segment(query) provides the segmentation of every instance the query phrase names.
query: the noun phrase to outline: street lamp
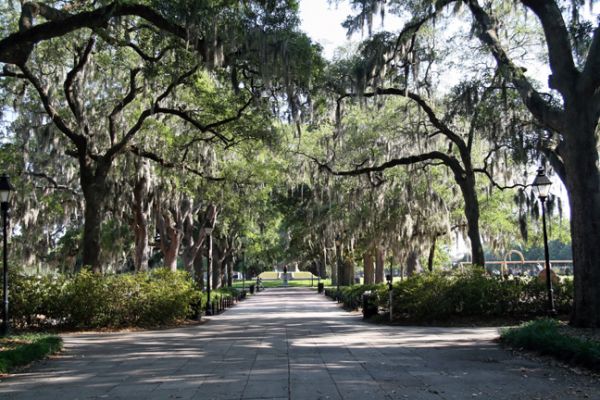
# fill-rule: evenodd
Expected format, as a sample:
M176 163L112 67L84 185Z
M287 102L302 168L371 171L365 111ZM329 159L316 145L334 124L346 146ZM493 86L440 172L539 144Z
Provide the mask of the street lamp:
M207 246L208 248L207 271L207 298L206 311L206 315L212 315L211 294L211 272L213 259L212 250L212 237L213 227L205 227L205 232L208 237L208 242Z
M545 202L548 196L550 188L552 183L545 173L545 168L539 167L537 175L532 184L533 187L536 191L541 203L542 213L543 228L544 250L545 260L546 280L548 300L548 312L552 315L556 315L554 304L552 282L551 275L549 254L547 234L545 208Z
M7 336L9 329L9 310L8 287L8 261L7 253L8 255L7 242L7 231L8 213L10 204L9 203L11 196L11 192L15 190L11 184L7 175L3 174L0 178L0 209L2 214L3 226L3 305L1 333L2 336Z

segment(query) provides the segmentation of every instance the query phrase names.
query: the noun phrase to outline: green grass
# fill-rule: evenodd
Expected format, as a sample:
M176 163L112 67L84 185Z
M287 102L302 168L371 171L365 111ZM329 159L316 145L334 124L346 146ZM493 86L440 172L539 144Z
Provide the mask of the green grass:
M506 329L501 334L501 341L512 346L538 352L545 355L549 355L566 362L579 365L596 370L600 370L600 342L581 338L563 334L559 331L560 323L551 319L541 319L529 322L519 327Z
M288 286L295 287L311 287L311 279L305 280L288 280ZM262 285L266 288L275 287L279 287L283 285L283 280L263 280ZM255 284L257 280L245 280L245 286L248 291L249 284ZM233 287L238 288L242 288L242 281L233 281ZM321 282L326 286L331 286L331 279L321 279ZM318 279L313 279L312 282L315 289L317 288Z
M313 274L311 272L307 271L301 271L299 272L292 272L291 275L294 280L309 280L311 279L311 275L315 279L317 279L317 277L312 275Z
M259 275L263 280L268 279L268 280L273 279L277 279L279 275L279 273L271 271L266 271L259 274Z
M9 373L18 367L26 365L34 361L43 359L49 355L58 352L62 347L62 340L59 336L44 334L25 334L23 335L11 335L0 338L0 373Z

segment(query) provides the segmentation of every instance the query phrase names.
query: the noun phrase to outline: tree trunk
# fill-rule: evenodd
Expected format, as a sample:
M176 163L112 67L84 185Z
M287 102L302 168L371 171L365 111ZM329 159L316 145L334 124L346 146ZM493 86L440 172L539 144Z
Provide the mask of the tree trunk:
M369 250L364 253L363 257L364 265L364 283L365 285L374 283L374 265L373 256L371 250Z
M157 227L160 233L160 245L163 255L164 267L176 272L177 266L177 259L181 242L181 231L177 225L177 210L168 210L160 210L157 214Z
M327 257L327 250L324 244L323 246L323 251L322 258L322 262L320 263L321 267L320 272L319 270L319 275L321 279L325 278L327 273L327 262L329 261Z
M213 255L212 278L212 283L211 288L216 289L222 287L222 281L224 265L223 265L225 257L221 248L217 245L216 241L213 241Z
M110 167L110 163L102 161L98 161L98 165L94 168L86 164L87 160L80 161L80 181L85 201L84 220L84 226L82 242L83 252L83 266L91 266L93 273L102 273L102 266L100 261L101 241L101 228L103 220L105 202L108 194L107 181L107 175Z
M600 327L600 263L600 176L598 168L598 162L597 141L595 135L596 119L592 117L586 122L584 107L575 107L577 111L568 119L570 134L565 142L565 148L562 154L565 169L566 185L569 196L571 215L571 228L574 271L574 281L575 297L571 321L575 326L584 327Z
M376 255L375 278L375 283L383 283L385 279L384 265L385 257L385 249L381 246L377 246L376 249Z
M133 201L132 208L134 216L133 221L133 227L135 242L134 267L136 272L148 270L148 263L150 255L150 248L148 242L148 219L151 200L148 199L148 184L146 176L142 176L137 181L133 189Z
M341 286L351 286L354 282L354 263L351 257L342 257L342 264L340 270L339 278Z
M205 268L204 267L204 258L201 253L200 251L195 258L194 261L194 279L198 287L198 288L203 289L205 284L204 279Z
M422 268L419 261L418 256L418 252L414 250L411 250L408 255L406 263L407 265L406 272L407 276L411 276L422 272Z
M430 247L428 259L428 268L429 272L433 272L435 251L436 246L437 236L434 236Z
M230 256L226 258L227 281L227 287L232 287L233 281L233 258Z
M331 275L332 281L332 285L337 285L338 283L338 277L339 279L338 272L339 272L341 268L342 258L342 249L341 245L336 245L336 251L335 264L331 262L332 271Z
M464 177L456 177L456 179L459 184L465 205L465 209L464 210L467 221L467 234L470 241L472 260L472 265L485 266L485 258L479 230L479 219L480 215L478 199L475 184L475 176L473 171L467 168L467 172L464 173Z

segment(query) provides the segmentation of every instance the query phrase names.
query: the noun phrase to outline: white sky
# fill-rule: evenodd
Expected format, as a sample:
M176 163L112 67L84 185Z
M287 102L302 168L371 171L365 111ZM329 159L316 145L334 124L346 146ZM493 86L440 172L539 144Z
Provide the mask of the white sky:
M341 25L347 16L351 14L351 9L346 1L338 4L331 4L326 0L300 0L301 29L309 35L314 40L322 45L324 49L324 54L326 58L331 59L336 48L343 45L347 42L345 29Z

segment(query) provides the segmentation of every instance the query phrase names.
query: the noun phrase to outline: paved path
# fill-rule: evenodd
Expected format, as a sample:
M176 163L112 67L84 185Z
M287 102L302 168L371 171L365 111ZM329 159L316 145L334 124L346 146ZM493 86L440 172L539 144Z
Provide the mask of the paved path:
M269 289L201 325L165 330L128 333L65 335L65 354L33 367L26 373L0 380L0 399L145 399L260 399L279 400L356 399L360 400L399 399L600 399L600 383L589 377L574 375L566 370L515 357L490 341L498 334L494 328L440 328L384 327L362 323L359 314L344 312L333 302L306 289Z

